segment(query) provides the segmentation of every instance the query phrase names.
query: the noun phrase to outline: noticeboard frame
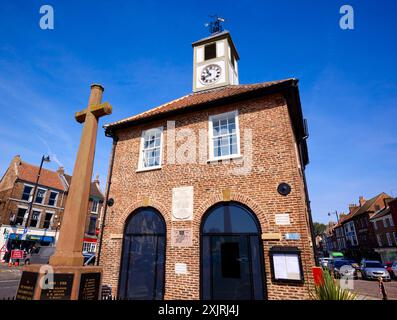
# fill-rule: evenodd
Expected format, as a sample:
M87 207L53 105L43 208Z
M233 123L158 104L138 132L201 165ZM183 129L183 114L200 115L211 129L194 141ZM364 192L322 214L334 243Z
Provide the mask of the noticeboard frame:
M295 284L302 284L305 282L302 264L301 253L301 252L298 247L280 246L275 246L270 248L269 252L271 275L272 282L276 283ZM275 276L275 271L274 262L273 258L275 254L280 254L293 255L297 256L299 265L300 273L300 279L291 279L285 278L287 279L277 278Z

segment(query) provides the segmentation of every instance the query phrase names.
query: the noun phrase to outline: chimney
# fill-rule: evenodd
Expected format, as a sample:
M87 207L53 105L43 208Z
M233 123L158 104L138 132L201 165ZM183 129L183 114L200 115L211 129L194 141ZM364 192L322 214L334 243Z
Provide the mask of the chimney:
M65 174L64 169L65 168L60 166L57 170L57 172L58 174L63 176Z
M360 206L363 206L366 201L364 197L362 196L359 197L359 202Z
M14 164L18 165L22 162L21 161L20 155L15 155L11 162Z
M349 204L349 214L350 214L359 207L355 204Z

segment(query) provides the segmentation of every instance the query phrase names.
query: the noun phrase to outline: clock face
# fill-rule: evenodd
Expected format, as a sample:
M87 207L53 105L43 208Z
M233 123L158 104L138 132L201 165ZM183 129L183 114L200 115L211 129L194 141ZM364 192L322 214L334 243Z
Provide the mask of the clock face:
M200 76L200 81L204 84L211 84L215 83L219 80L222 70L220 66L216 64L210 64L203 69Z

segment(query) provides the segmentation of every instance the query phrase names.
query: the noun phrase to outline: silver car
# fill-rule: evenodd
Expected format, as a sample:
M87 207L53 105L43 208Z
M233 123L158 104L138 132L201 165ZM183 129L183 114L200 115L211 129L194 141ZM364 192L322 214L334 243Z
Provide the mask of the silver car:
M389 273L384 267L380 261L367 260L362 262L361 272L363 280L364 279L369 279L367 280L373 279L377 280L381 278L385 281L391 281L391 278Z

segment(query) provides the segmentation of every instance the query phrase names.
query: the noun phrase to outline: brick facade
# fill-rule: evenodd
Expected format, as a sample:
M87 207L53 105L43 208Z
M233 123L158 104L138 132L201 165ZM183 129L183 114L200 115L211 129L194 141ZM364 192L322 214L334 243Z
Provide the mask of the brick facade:
M126 220L135 210L141 207L150 206L158 210L166 221L166 252L165 299L200 299L200 226L203 216L212 205L224 201L234 201L244 204L254 212L259 220L262 233L300 233L300 240L263 241L265 274L268 299L307 299L309 286L312 280L311 271L314 261L310 229L310 217L306 203L302 160L299 155L292 123L287 102L282 94L273 94L256 98L177 115L165 116L160 119L119 129L114 134L119 138L115 150L113 168L109 198L114 198L114 205L107 210L101 253L101 262L104 272L103 283L112 287L113 293L117 295L123 234ZM199 131L208 133L208 122L209 116L238 109L241 143L241 152L243 156L252 152L252 170L246 174L231 174L231 170L239 166L236 159L225 162L200 162L198 159L200 152L197 148L195 163L175 164L167 163L168 151L166 144L163 150L163 161L161 169L143 172L137 172L142 130L163 126L164 130L163 141L167 142L167 121L175 121L175 131L189 129L194 133L196 142L200 140ZM305 283L296 285L272 283L270 273L269 249L273 246L297 246L301 251ZM172 203L172 188L192 185L194 189L193 221L171 221ZM193 246L181 248L171 246L171 229L184 227L193 228ZM275 213L290 213L291 224L287 226L279 226L275 224ZM292 192L287 196L280 195L276 190L280 182L286 182L292 186ZM174 271L174 263L187 263L188 275L177 275ZM247 147L244 142L244 136L250 129L252 133L252 148ZM185 141L176 141L176 150L181 144Z
M9 225L13 223L11 219L16 216L19 208L29 208L29 201L22 199L23 192L25 185L34 186L38 170L38 167L23 162L19 156L16 156L11 162L9 167L0 182L0 225ZM41 212L38 223L35 229L41 229L54 230L60 227L62 222L63 212L67 198L68 188L71 177L64 174L62 167L57 172L49 170L43 168L42 175L39 181L38 187L46 190L45 195L41 204L34 202L31 210L37 210ZM96 238L96 232L89 234L89 223L92 216L97 217L95 230L99 225L99 218L102 211L104 198L100 191L98 178L91 184L91 191L89 207L87 214L86 231L86 237ZM45 217L47 212L54 215L48 228L45 228L44 223ZM55 205L49 205L50 192L56 192L57 194ZM99 202L96 214L91 212L93 199ZM25 221L24 226L28 223Z

